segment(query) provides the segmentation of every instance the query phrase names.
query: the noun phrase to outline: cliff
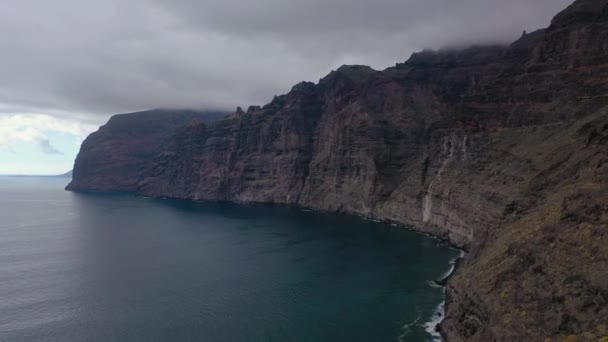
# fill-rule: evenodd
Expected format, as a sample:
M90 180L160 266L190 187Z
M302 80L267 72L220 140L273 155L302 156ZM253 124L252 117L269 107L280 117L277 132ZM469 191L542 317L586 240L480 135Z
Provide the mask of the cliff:
M123 144L113 137L91 137L84 144L76 164L72 189L132 191L145 196L220 201L273 203L296 205L326 211L352 213L398 223L446 239L469 252L447 287L447 313L440 330L448 341L556 341L574 333L583 341L596 341L608 332L608 169L608 0L579 0L554 18L550 28L525 35L509 46L478 46L460 50L423 51L387 70L377 71L365 66L343 66L315 84L303 82L263 107L252 107L209 125L194 122L180 126L161 146L147 145L145 156L137 160L129 158L117 162L103 154L105 144ZM105 164L106 169L89 173L95 163ZM95 181L86 180L93 173Z
M202 112L187 110L153 110L135 113L115 115L108 122L86 138L75 161L74 169L71 173L72 180L66 189L82 191L121 192L132 192L136 190L141 172L153 159L157 152L178 128L194 120L211 123L220 119L228 113L218 112Z

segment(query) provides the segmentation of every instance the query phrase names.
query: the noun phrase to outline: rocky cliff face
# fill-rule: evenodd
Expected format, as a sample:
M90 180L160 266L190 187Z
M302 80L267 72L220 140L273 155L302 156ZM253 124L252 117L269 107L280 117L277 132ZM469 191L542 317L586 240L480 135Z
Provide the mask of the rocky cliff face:
M548 29L528 34L509 46L472 47L464 50L426 51L414 55L406 62L380 72L364 66L343 66L315 84L303 82L265 106L241 110L210 126L196 121L183 126L164 144L151 147L143 158L112 160L103 144L116 144L115 136L87 138L75 167L73 189L124 190L148 196L221 201L276 203L304 206L320 210L358 214L399 223L443 238L470 251L455 276L448 282L446 318L440 328L448 341L556 341L573 334L583 341L594 341L608 333L608 179L608 0L579 0L556 17ZM95 162L106 165L106 170L90 172Z
M127 114L115 115L96 132L92 133L83 143L75 162L71 183L67 186L67 190L132 192L136 190L141 172L150 163L166 141L176 130L192 121L209 122L217 121L228 113L166 110L153 110L149 111Z

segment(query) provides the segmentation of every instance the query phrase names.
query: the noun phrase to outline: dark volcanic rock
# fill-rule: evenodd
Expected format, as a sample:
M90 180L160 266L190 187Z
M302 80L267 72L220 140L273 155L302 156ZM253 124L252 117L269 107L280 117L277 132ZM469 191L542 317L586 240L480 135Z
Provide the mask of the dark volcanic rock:
M65 189L84 191L104 191L131 192L136 190L141 171L151 162L167 138L175 133L176 129L185 125L195 119L207 122L212 122L218 120L227 114L219 112L204 112L177 110L153 110L143 112L115 115L103 126L98 131L91 134L83 143L76 159L71 183Z
M448 341L528 341L561 340L572 333L587 342L608 334L608 44L608 0L579 0L555 18L548 29L526 34L510 45L422 52L388 70L377 71L365 66L343 66L316 83L302 82L264 106L240 110L221 121L207 125L196 122L181 127L165 143L145 144L145 154L112 152L142 148L131 140L119 134L94 135L84 143L74 174L77 189L132 191L147 196L242 202L284 203L329 211L359 214L402 224L443 238L470 251L447 284L447 313L440 329Z

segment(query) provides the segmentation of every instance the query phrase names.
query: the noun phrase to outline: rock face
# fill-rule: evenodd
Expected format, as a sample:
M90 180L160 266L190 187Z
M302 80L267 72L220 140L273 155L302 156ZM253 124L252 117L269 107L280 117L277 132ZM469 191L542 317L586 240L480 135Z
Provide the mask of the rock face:
M166 110L153 110L143 112L115 115L103 126L93 133L83 142L71 175L73 181L67 186L67 190L88 191L106 191L131 192L136 190L141 172L152 160L165 141L180 127L185 125L194 120L211 123L220 119L228 113Z
M413 55L408 61L380 72L364 66L343 66L316 83L302 83L263 107L249 107L209 126L196 121L182 126L162 145L137 144L146 146L144 155L122 153L115 159L112 146L120 145L127 149L136 142L118 137L110 124L85 141L75 167L72 189L132 191L147 196L220 201L273 203L296 205L327 211L358 214L398 223L444 238L469 252L447 287L447 313L440 329L447 341L528 341L561 340L568 335L577 335L581 341L596 341L608 333L608 107L608 0L579 0L554 18L550 28L525 35L509 46L479 46L461 50L425 51Z

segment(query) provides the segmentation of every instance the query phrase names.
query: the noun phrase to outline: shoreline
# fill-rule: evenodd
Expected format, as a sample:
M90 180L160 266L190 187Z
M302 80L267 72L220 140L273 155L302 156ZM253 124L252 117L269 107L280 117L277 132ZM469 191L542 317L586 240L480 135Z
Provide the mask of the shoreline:
M420 229L415 226L394 220L378 217L371 216L356 212L329 210L325 210L298 204L288 203L265 202L247 201L213 200L173 197L144 195L132 191L118 191L75 189L68 186L63 190L76 193L91 194L124 195L156 200L163 200L205 203L224 203L246 205L277 206L290 208L325 214L354 216L377 223L381 223L418 233L439 241L455 249L462 251L467 252L466 246L458 244L448 239L439 236L427 231Z
M458 256L452 259L450 262L451 267L445 272L439 280L432 281L433 286L442 287L443 301L435 308L430 321L426 322L423 326L425 329L431 336L434 342L440 342L445 340L439 327L445 318L446 314L445 312L447 305L447 296L446 291L447 283L449 280L455 273L459 265L467 254L464 250L452 247L460 252Z
M67 187L63 190L70 192L88 194L98 194L132 196L151 200L184 202L197 203L226 203L240 205L250 205L277 206L296 209L302 211L323 214L352 216L377 223L381 223L394 228L403 229L422 235L437 241L459 251L459 255L449 261L450 268L441 275L439 279L429 280L429 286L433 286L442 288L443 300L434 310L429 321L419 324L431 337L433 342L440 342L445 341L445 337L440 329L440 325L445 318L445 312L447 305L447 287L449 280L453 277L462 261L467 253L465 249L447 240L428 232L422 231L412 226L392 220L378 218L358 213L354 213L324 210L314 208L301 205L284 203L250 202L220 201L165 197L160 196L158 197L142 195L135 192L131 192L88 190L69 189ZM418 320L413 324L418 324Z

